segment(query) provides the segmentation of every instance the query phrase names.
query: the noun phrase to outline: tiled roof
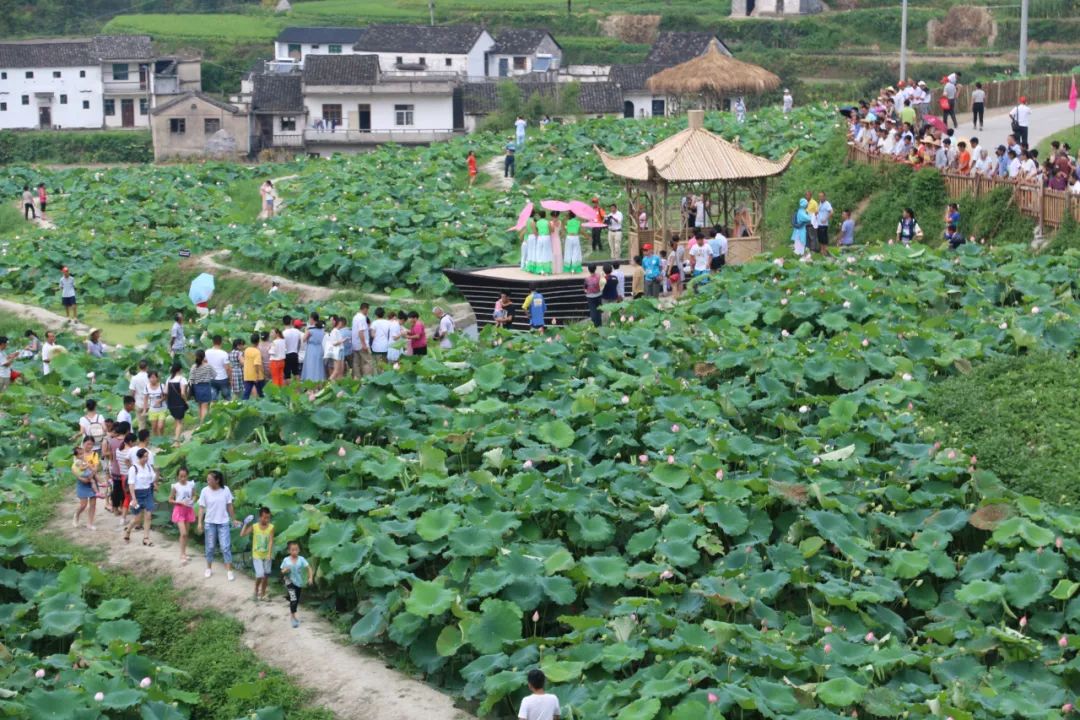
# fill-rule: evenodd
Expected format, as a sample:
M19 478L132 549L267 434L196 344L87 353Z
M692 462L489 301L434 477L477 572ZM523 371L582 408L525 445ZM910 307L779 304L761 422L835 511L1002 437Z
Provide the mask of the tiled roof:
M355 50L363 52L399 52L412 54L419 53L465 54L470 51L485 30L479 25L462 24L439 26L400 25L372 25L367 28L355 45Z
M611 66L609 76L611 82L617 85L624 91L645 90L647 79L664 68L660 65L645 63L637 64L620 64Z
M301 76L297 74L287 75L263 74L253 76L252 111L256 113L302 113L304 109Z
M276 42L289 43L314 44L355 44L364 32L364 28L354 27L287 27L278 35Z
M714 33L697 31L689 32L661 31L658 36L645 60L646 64L654 64L668 67L680 64L703 54L708 48L711 41L716 40L721 52L728 55L732 54Z
M622 112L623 100L621 91L615 84L608 82L584 82L579 84L580 89L579 104L582 112L588 114L598 114ZM469 114L487 114L499 108L498 83L484 82L465 84L463 93L464 111ZM526 100L534 94L539 94L546 97L555 97L558 91L567 87L567 83L543 82L516 82L522 93L522 99Z
M302 75L305 86L329 86L376 85L379 80L379 64L377 55L365 54L361 55L308 55L305 59Z
M548 31L541 29L508 29L499 33L495 40L495 44L491 50L491 54L510 55L528 55L536 51L545 38L551 36Z
M93 55L102 60L140 60L154 58L154 53L151 38L145 35L101 35L93 38L91 42Z
M157 106L151 110L151 115L158 115L175 106L184 102L194 99L198 99L233 114L241 112L239 108L230 104L223 102L201 92L194 91L190 91L175 97L167 102Z

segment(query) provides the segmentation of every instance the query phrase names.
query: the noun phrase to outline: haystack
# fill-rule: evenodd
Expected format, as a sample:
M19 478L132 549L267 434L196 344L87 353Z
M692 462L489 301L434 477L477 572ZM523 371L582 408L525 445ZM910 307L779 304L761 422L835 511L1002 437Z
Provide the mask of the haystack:
M723 99L737 96L760 94L777 88L780 84L780 78L761 67L735 59L720 52L716 45L711 45L706 53L684 63L664 70L647 79L647 88L654 93L687 98L700 98L705 109L721 107Z

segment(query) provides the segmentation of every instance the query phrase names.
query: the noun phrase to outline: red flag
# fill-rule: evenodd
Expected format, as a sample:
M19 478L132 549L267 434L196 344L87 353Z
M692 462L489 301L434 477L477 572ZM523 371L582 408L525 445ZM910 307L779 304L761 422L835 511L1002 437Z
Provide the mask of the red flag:
M1078 95L1076 77L1073 76L1070 89L1068 106L1071 111L1076 111L1078 104Z

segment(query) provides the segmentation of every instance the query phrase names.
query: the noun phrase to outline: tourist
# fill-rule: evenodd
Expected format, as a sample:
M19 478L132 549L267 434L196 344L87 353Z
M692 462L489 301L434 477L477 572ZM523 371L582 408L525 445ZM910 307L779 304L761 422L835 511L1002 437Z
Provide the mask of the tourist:
M540 210L537 214L537 218L535 222L536 234L534 265L532 272L544 275L552 273L552 243L550 222L546 217L546 211Z
M229 360L229 353L223 349L223 339L221 335L215 335L212 339L212 347L205 351L205 361L215 373L212 382L213 398L214 402L220 399L229 400L232 394L231 371Z
M407 329L404 334L408 338L412 356L423 356L427 354L427 342L426 328L417 311L411 311L406 318L407 325Z
M923 235L923 231L917 222L913 209L909 208L905 208L898 223L896 231L896 241L908 246L914 240L922 239Z
M545 298L539 289L539 285L535 282L530 284L530 291L521 308L528 313L530 328L540 334L544 333L545 321Z
M260 188L260 194L262 198L263 214L263 218L272 218L275 212L275 192L273 184L271 180L267 179Z
M572 214L565 223L565 244L563 260L563 268L565 272L577 274L582 272L582 253L580 236L581 220Z
M256 602L262 601L269 602L268 587L269 577L272 571L273 546L274 542L274 526L271 522L271 510L265 506L258 509L258 522L251 522L250 518L246 520L239 537L252 536L251 546L252 566L255 577L253 599Z
M638 255L631 258L629 276L631 289L630 293L632 298L636 299L640 297L644 296L645 291L644 272L641 265L642 261L642 256Z
M145 448L138 448L134 454L134 461L128 471L127 482L133 497L130 508L133 513L124 530L124 542L129 542L132 531L142 522L143 532L142 545L147 546L153 546L149 536L152 519L152 514L156 508L154 496L154 488L156 481L156 472L152 464L150 451Z
M903 107L900 112L898 117L901 122L911 127L915 126L917 118L917 114L910 99L903 100Z
M962 233L959 232L955 224L948 224L944 233L944 238L948 244L949 250L956 250L960 245L965 244L965 239Z
M745 123L746 117L746 108L744 98L740 96L736 100L734 104L734 110L737 123L741 124Z
M665 275L668 279L670 292L673 299L677 300L681 296L683 282L688 275L688 269L684 262L685 250L677 235L673 235L671 243L671 249L668 254Z
M287 545L288 555L282 562L280 569L285 582L289 604L291 625L294 629L299 627L300 622L297 616L298 607L300 602L302 589L306 586L314 583L314 573L308 562L300 553L299 543L291 540Z
M75 281L67 266L61 268L61 277L59 281L59 285L62 305L65 311L65 316L72 320L77 320L77 303L76 296Z
M957 86L951 75L945 79L943 90L942 99L944 103L942 106L942 118L947 128L949 119L951 116L954 128L958 128L958 123L955 110L956 110Z
M124 449L125 439L130 431L130 421L118 421L113 424L112 431L105 442L106 456L109 462L110 485L108 494L109 510L116 515L120 515L124 499L123 478L120 466L120 459L119 455Z
M76 496L79 501L79 505L72 519L72 526L77 529L82 512L87 511L87 529L95 530L94 522L96 511L96 501L98 497L97 476L100 466L100 457L94 450L94 440L88 437L83 439L82 445L74 447L72 470L76 477Z
M791 240L793 244L793 250L796 255L801 256L806 252L807 234L810 223L810 215L807 210L808 202L807 198L802 198L799 202L798 208L795 212L792 219L792 230Z
M618 210L617 205L613 203L609 207L609 212L607 216L608 240L610 255L611 259L616 259L621 258L622 239L623 229L623 214Z
M284 377L286 385L291 381L299 381L301 374L299 358L299 351L302 340L302 334L294 325L293 318L287 315L283 319L283 325L282 336L285 342L285 352Z
M709 211L709 204L704 195L697 196L694 203L693 228L702 229L710 225Z
M28 329L23 333L26 340L26 345L18 354L18 359L23 360L33 359L42 349L42 342L39 337L33 329Z
M828 234L829 226L833 212L832 204L827 200L825 191L819 191L817 213L817 242L821 255L827 254L827 248L829 241Z
M591 249L593 253L602 251L601 236L601 229L606 226L605 214L602 208L598 197L592 197L592 209L594 213L593 222L591 229Z
M601 291L601 301L603 305L608 305L619 301L619 280L614 274L614 267L610 264L605 264L602 268L603 273ZM606 322L608 318L603 315L610 315L610 308L603 310L602 317L602 321Z
M962 140L957 143L958 153L956 167L957 172L966 176L970 171L971 167L971 155L967 148L967 143Z
M91 357L102 358L105 356L105 347L100 338L100 330L96 328L92 328L89 332L85 344L86 351Z
M515 135L516 145L518 149L524 146L525 140L527 122L522 115L518 115L514 123L515 129Z
M330 319L331 328L324 343L323 357L326 363L327 377L331 382L342 377L344 373L344 347L347 335L351 335L351 331L344 330L344 319L336 315L332 315Z
M406 350L411 350L411 340L405 336L405 330L403 326L403 320L407 320L407 317L403 311L391 311L387 314L390 325L388 341L387 362L393 365L398 362Z
M793 97L789 89L785 88L783 92L782 105L782 111L785 116L791 113L793 106Z
M693 243L688 251L692 262L692 271L691 276L695 278L708 275L711 269L712 256L712 249L705 241L703 232L700 229L695 231Z
M7 352L8 338L0 334L0 393L4 392L10 385L11 382L12 364L15 358Z
M351 328L353 352L352 359L352 374L354 379L359 379L364 376L371 376L374 372L374 362L371 352L370 342L371 338L368 316L369 304L364 301L352 319Z
M972 176L980 178L991 178L995 175L996 161L990 158L988 148L980 146L978 155L972 169Z
M1013 133L1021 145L1028 145L1029 129L1031 117L1031 109L1026 103L1026 96L1020 96L1018 103L1009 113Z
M971 106L973 121L973 129L983 130L986 96L986 92L983 88L981 82L975 82L975 88L971 93Z
M514 320L513 309L513 304L510 300L510 296L505 293L501 293L498 300L495 301L495 308L491 313L491 318L495 323L495 327L508 327Z
M170 330L169 343L169 347L173 362L181 362L183 354L186 348L186 339L184 329L184 319L182 313L177 312L174 317L174 322Z
M728 240L721 226L717 225L713 229L706 241L710 248L711 253L710 270L713 272L719 272L726 262L726 256L728 249Z
M469 187L472 187L475 183L476 178L478 171L476 157L474 151L470 150L467 156L467 169L469 178L468 183Z
M173 507L171 519L177 525L179 532L180 559L181 565L186 565L190 559L187 553L188 532L190 527L196 520L194 508L194 498L195 484L189 481L189 470L182 466L177 471L177 481L172 484L168 501Z
M40 213L40 217L43 221L46 220L46 210L48 202L48 197L46 187L44 182L40 182L37 187L38 202Z
M212 564L215 551L219 548L227 573L227 580L234 581L235 577L232 567L231 536L231 527L240 527L236 520L232 493L225 484L223 475L219 470L208 471L205 487L201 490L198 501L197 531L201 534L205 531L205 546L206 568L203 576L209 579L212 575Z
M852 213L850 209L844 209L842 212L842 221L840 229L840 239L839 244L842 249L850 248L854 243L855 222L852 217Z
M245 341L241 338L234 338L232 342L232 348L228 355L228 373L230 385L230 394L232 398L241 398L244 391L244 363Z
M1003 178L1008 177L1009 171L1010 158L1008 155L1008 151L1005 145L999 145L995 151L996 157L995 172L995 176Z
M283 387L285 383L284 375L286 351L286 346L282 330L274 327L268 355L269 374L273 385L279 387Z
M438 326L434 337L439 343L440 348L449 350L452 346L451 336L455 331L455 322L451 315L447 313L440 307L436 306L432 311L438 322Z
M539 668L528 671L527 682L530 694L523 698L517 716L519 720L558 720L562 714L557 696L545 692L546 676Z
M663 274L663 263L657 252L656 247L651 244L645 244L643 248L646 254L642 261L643 274L645 285L645 292L646 296L659 299L663 285L662 272Z
M961 215L959 208L958 203L949 203L946 210L944 219L945 225L952 224L960 228Z
M24 215L24 221L36 220L37 216L35 211L33 195L28 185L24 185L22 194L22 198Z
M273 280L269 289L268 294L272 295L279 292L280 289L278 280Z
M618 301L622 301L626 298L625 289L625 274L621 267L621 263L617 262L612 262L611 265L612 269L611 274L614 276L616 285L616 297Z
M941 171L948 169L950 164L950 155L949 151L951 146L951 139L947 137L942 140L942 144L938 148L935 153L934 164L935 168Z
M371 348L372 354L376 361L381 365L385 365L387 361L387 355L389 348L389 335L391 327L391 323L385 317L386 311L381 307L375 308L375 319L371 325Z
M105 418L96 410L97 402L93 398L85 400L85 412L78 420L79 427L75 434L74 438L91 438L93 442L92 448L95 452L100 453L107 437Z
M209 364L206 357L206 351L199 349L195 353L195 360L190 372L188 380L191 394L198 406L198 420L200 425L204 421L210 404L213 399L213 383L215 375L215 371Z
M46 331L46 339L41 349L43 375L48 375L51 371L51 363L55 356L64 352L65 348L57 343L56 333L53 331Z
M260 356L263 368L263 376L265 380L271 378L270 363L270 357L272 345L270 333L261 330L258 334L259 340L257 346Z
M126 525L131 503L133 498L131 489L128 485L128 474L135 459L135 453L138 449L137 444L137 436L128 425L123 443L116 452L117 466L121 480L119 491L114 485L112 501L115 509L118 504L121 509L119 520L120 530Z
M152 369L148 374L145 410L148 418L151 434L161 436L164 432L164 425L168 412L166 402L165 389L161 383L159 373Z
M324 343L326 339L325 325L314 311L310 316L309 324L303 336L303 343L305 350L305 355L300 377L301 381L321 383L326 380L326 375L324 361Z
M563 231L563 225L559 211L553 211L550 220L551 246L551 252L552 274L561 274L564 270L564 263L561 238Z
M504 165L504 178L515 178L515 148L512 143L508 143L505 148Z
M188 407L187 399L188 395L188 382L184 375L184 366L174 361L169 371L169 378L165 383L165 404L173 420L173 448L180 448L180 434L184 432L184 416L187 415Z
M586 276L584 280L584 290L590 319L593 323L595 327L600 327L602 320L600 308L602 297L602 285L600 279L596 273L598 267L594 264L590 263L587 267Z
M536 272L536 247L537 235L536 224L537 212L534 208L519 234L522 240L521 247L521 255L520 268L528 272Z

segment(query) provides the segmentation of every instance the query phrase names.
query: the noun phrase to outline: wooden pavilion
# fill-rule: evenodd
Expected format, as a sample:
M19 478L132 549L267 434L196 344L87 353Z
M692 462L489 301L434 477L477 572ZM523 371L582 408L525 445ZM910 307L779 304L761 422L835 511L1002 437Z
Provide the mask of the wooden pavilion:
M640 154L624 157L611 156L600 148L596 150L607 170L624 181L630 208L628 221L630 257L638 256L642 244L663 241L662 248L674 237L684 241L692 229L688 227L689 212L681 200L691 195L702 197L710 219L707 225L719 224L726 228L729 242L727 260L730 265L748 261L763 250L763 219L767 189L767 179L785 173L795 153L794 149L776 162L751 154L704 128L704 110L690 110L688 114L688 127ZM636 216L643 208L652 222L648 230L637 229Z

